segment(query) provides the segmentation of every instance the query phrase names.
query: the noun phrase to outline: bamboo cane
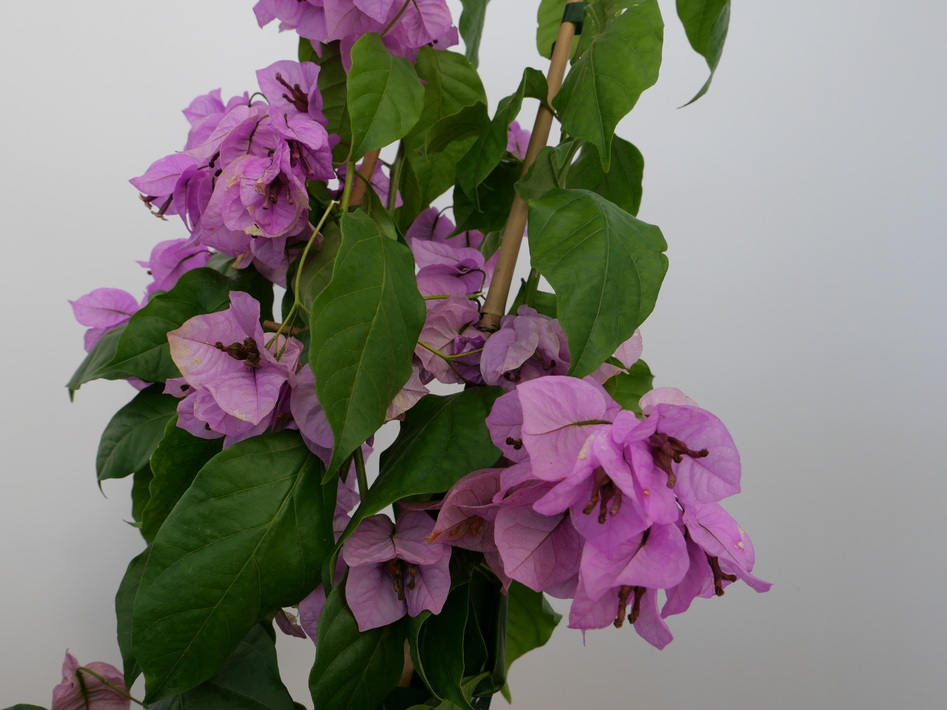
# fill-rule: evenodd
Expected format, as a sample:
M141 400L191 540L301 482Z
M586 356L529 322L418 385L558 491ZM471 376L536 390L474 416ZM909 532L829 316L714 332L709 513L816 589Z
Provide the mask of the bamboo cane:
M528 217L528 204L515 193L503 234L495 272L481 312L481 318L477 326L482 332L494 332L499 329L502 316L505 312L516 264ZM547 76L549 106L561 87L576 32L576 24L570 21L562 21L553 51ZM551 110L543 103L538 109L520 176L525 175L541 149L547 145L553 117ZM584 0L567 0L566 5Z

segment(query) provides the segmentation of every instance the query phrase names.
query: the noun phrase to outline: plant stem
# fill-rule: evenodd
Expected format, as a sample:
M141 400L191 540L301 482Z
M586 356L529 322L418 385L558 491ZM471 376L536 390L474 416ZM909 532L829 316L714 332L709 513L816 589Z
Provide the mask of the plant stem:
M367 191L368 187L371 183L371 179L380 154L380 149L376 149L366 153L362 160L360 167L355 177L359 179L354 183L350 202L351 206L357 206L361 204Z
M357 484L360 500L364 501L368 491L367 477L364 459L360 445L353 454L354 461L356 470Z
M395 160L390 170L389 177L389 189L387 203L387 210L392 213L395 209L396 202L403 164L405 159L404 141L400 141Z
M349 159L346 164L346 174L341 203L341 213L346 214L350 204L352 192L355 170L354 160Z
M531 268L529 275L525 283L524 294L524 303L532 308L533 305L533 300L537 291L540 274L535 268Z
M84 666L81 666L77 669L77 673L82 672L87 674L93 677L106 686L122 696L129 699L139 705L145 707L144 703L131 695L126 691L116 686L97 673Z

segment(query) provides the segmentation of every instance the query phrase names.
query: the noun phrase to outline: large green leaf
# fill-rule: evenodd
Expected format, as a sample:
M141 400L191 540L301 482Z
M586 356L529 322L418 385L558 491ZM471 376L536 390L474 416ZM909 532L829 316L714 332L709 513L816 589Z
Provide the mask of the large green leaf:
M465 584L453 589L449 595L441 612L436 615L426 615L409 620L412 658L417 670L426 684L438 698L451 701L465 710L472 710L461 686L464 675L465 662L464 651L465 631L468 621L469 597L469 585Z
M26 704L20 703L4 709L5 710L47 710L41 706L30 704Z
M190 690L212 676L254 624L274 609L298 603L317 584L324 559L334 546L332 526L335 493L319 485L324 469L319 459L309 452L296 431L258 436L228 447L204 466L161 527L152 546L134 605L133 652L145 673L148 703Z
M143 468L163 436L166 423L174 416L177 400L171 396L162 394L163 385L154 385L139 392L131 402L120 409L110 420L101 437L96 460L97 480L125 477Z
M223 439L200 439L177 426L177 420L175 416L165 426L162 438L155 449L150 462L153 477L150 486L150 498L143 511L141 531L146 541L153 542L160 528L177 503L188 489L202 467L221 451Z
M352 66L347 81L347 103L352 127L353 158L361 156L371 150L384 147L408 134L420 118L425 94L413 65L406 59L394 55L386 48L379 34L369 33L359 38L351 49Z
M648 365L642 360L638 360L629 368L627 373L620 373L611 377L604 383L604 387L611 397L624 409L641 414L639 403L640 398L653 388L653 375Z
M356 620L347 606L344 597L344 585L337 585L329 594L319 622L315 662L310 675L309 683L314 705L319 710L375 710L391 689L398 683L404 667L404 628L401 622L359 633Z
M413 258L407 246L384 235L374 221L362 212L342 216L342 241L335 263L331 282L316 298L311 307L311 342L309 356L316 383L318 396L334 434L333 458L327 475L331 476L339 464L382 425L389 404L410 376L413 353L425 316L425 303L417 290Z
M548 641L561 618L549 605L542 593L534 591L515 581L511 585L507 595L508 605L506 633L506 649L505 662L507 671L513 662L528 652L543 645Z
M458 165L458 187L474 202L477 209L481 208L477 191L478 186L483 183L499 164L505 154L508 141L508 129L519 113L525 97L537 98L544 103L548 97L548 89L545 78L538 70L527 67L516 91L500 101L489 128L482 133Z
M124 373L116 370L110 370L106 366L114 357L118 341L127 326L123 324L106 332L87 355L67 384L71 401L75 392L84 384L95 379L103 378L108 379L121 379L125 377Z
M583 377L591 373L627 339L651 312L667 268L666 243L659 228L642 222L599 195L583 190L552 190L546 197L530 202L529 227L532 265L549 281L557 295L557 314L568 340L571 358L570 375Z
M590 142L599 149L604 169L608 170L611 144L616 125L634 106L642 92L657 82L663 41L663 24L657 0L640 0L621 14L610 18L601 31L591 39L587 48L577 59L553 102L565 133Z
M439 120L456 114L466 107L488 102L481 79L469 60L462 55L446 50L437 50L424 46L419 52L416 61L417 76L425 82L423 106L420 118L411 135L423 134Z
M683 25L689 41L693 49L705 58L711 74L698 92L688 103L692 103L705 94L708 90L721 57L728 30L730 13L730 0L676 0L677 13Z
M253 626L234 651L211 678L193 689L182 694L167 698L149 706L150 710L294 710L294 702L280 678L275 647L275 636L270 622L264 622Z
M584 144L577 160L569 168L564 187L589 190L600 195L632 215L636 215L641 203L644 160L639 150L632 144L616 136L612 141L610 166L608 171L603 170L598 150L592 145Z
M346 535L363 519L408 496L443 492L466 474L493 465L501 454L493 445L485 421L494 401L503 391L496 387L476 387L456 394L444 396L430 394L423 397L406 415L398 439L381 455L381 469L378 477L369 490L346 531Z
M150 550L146 548L143 552L132 559L120 584L115 599L115 605L117 625L117 641L123 661L123 674L127 687L131 687L135 680L141 674L141 669L134 656L132 639L133 629L133 614L134 604Z
M133 376L149 382L161 382L181 375L170 356L167 333L176 329L192 317L225 309L229 306L229 292L234 291L248 291L257 297L259 276L251 269L226 275L207 267L192 270L182 275L173 289L152 298L147 305L133 315L119 338L114 358L96 376L111 378L110 372L121 372L123 377ZM264 314L272 310L272 288L268 302L261 303L261 310Z
M470 61L474 67L478 66L478 57L485 17L486 10L489 0L461 0L463 8L459 23L459 30L465 46L465 55Z

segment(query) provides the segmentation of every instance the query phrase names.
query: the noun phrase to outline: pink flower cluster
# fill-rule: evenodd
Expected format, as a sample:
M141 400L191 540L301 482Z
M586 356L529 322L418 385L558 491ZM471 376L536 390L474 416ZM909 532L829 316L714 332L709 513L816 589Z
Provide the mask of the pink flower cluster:
M260 91L267 101L254 100L246 94L222 102L219 89L194 100L184 112L191 128L183 150L154 162L144 175L130 180L157 216L179 214L191 234L188 245L202 245L236 258L235 267L240 268L252 263L275 283L283 284L288 263L286 244L295 237L308 238L311 234L307 180L334 180L330 142L317 83L319 68L316 64L281 61L257 72Z
M676 390L653 390L642 399L643 418L622 410L594 380L549 376L525 382L497 400L487 421L493 441L503 453L507 465L468 474L453 487L442 502L431 540L482 552L493 570L507 585L511 579L560 598L573 598L569 626L585 630L630 622L644 639L661 649L673 638L663 618L686 610L694 598L719 595L738 577L760 592L771 586L753 576L754 552L748 536L717 502L739 491L740 460L732 439L722 423ZM666 600L659 612L658 592L663 590Z
M443 49L459 43L457 29L453 26L450 11L445 0L260 0L253 8L260 27L278 19L282 30L296 30L299 35L316 43L340 42L344 58L348 57L352 46L359 37L367 33L379 33L388 49L394 54L413 59L422 46L431 45Z

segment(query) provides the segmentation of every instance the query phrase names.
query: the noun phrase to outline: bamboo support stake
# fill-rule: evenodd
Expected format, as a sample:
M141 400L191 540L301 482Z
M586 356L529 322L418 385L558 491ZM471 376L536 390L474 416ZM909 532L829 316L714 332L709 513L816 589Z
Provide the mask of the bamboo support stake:
M481 318L477 326L480 331L493 333L499 329L501 319L505 312L516 264L528 217L528 204L515 193L503 234L497 263L492 282L481 311ZM548 102L550 106L562 83L576 32L576 25L570 21L563 21L560 26L547 75L548 93ZM553 117L551 110L545 105L540 105L534 124L523 165L521 176L527 172L541 149L547 145ZM567 0L567 5L584 0Z

